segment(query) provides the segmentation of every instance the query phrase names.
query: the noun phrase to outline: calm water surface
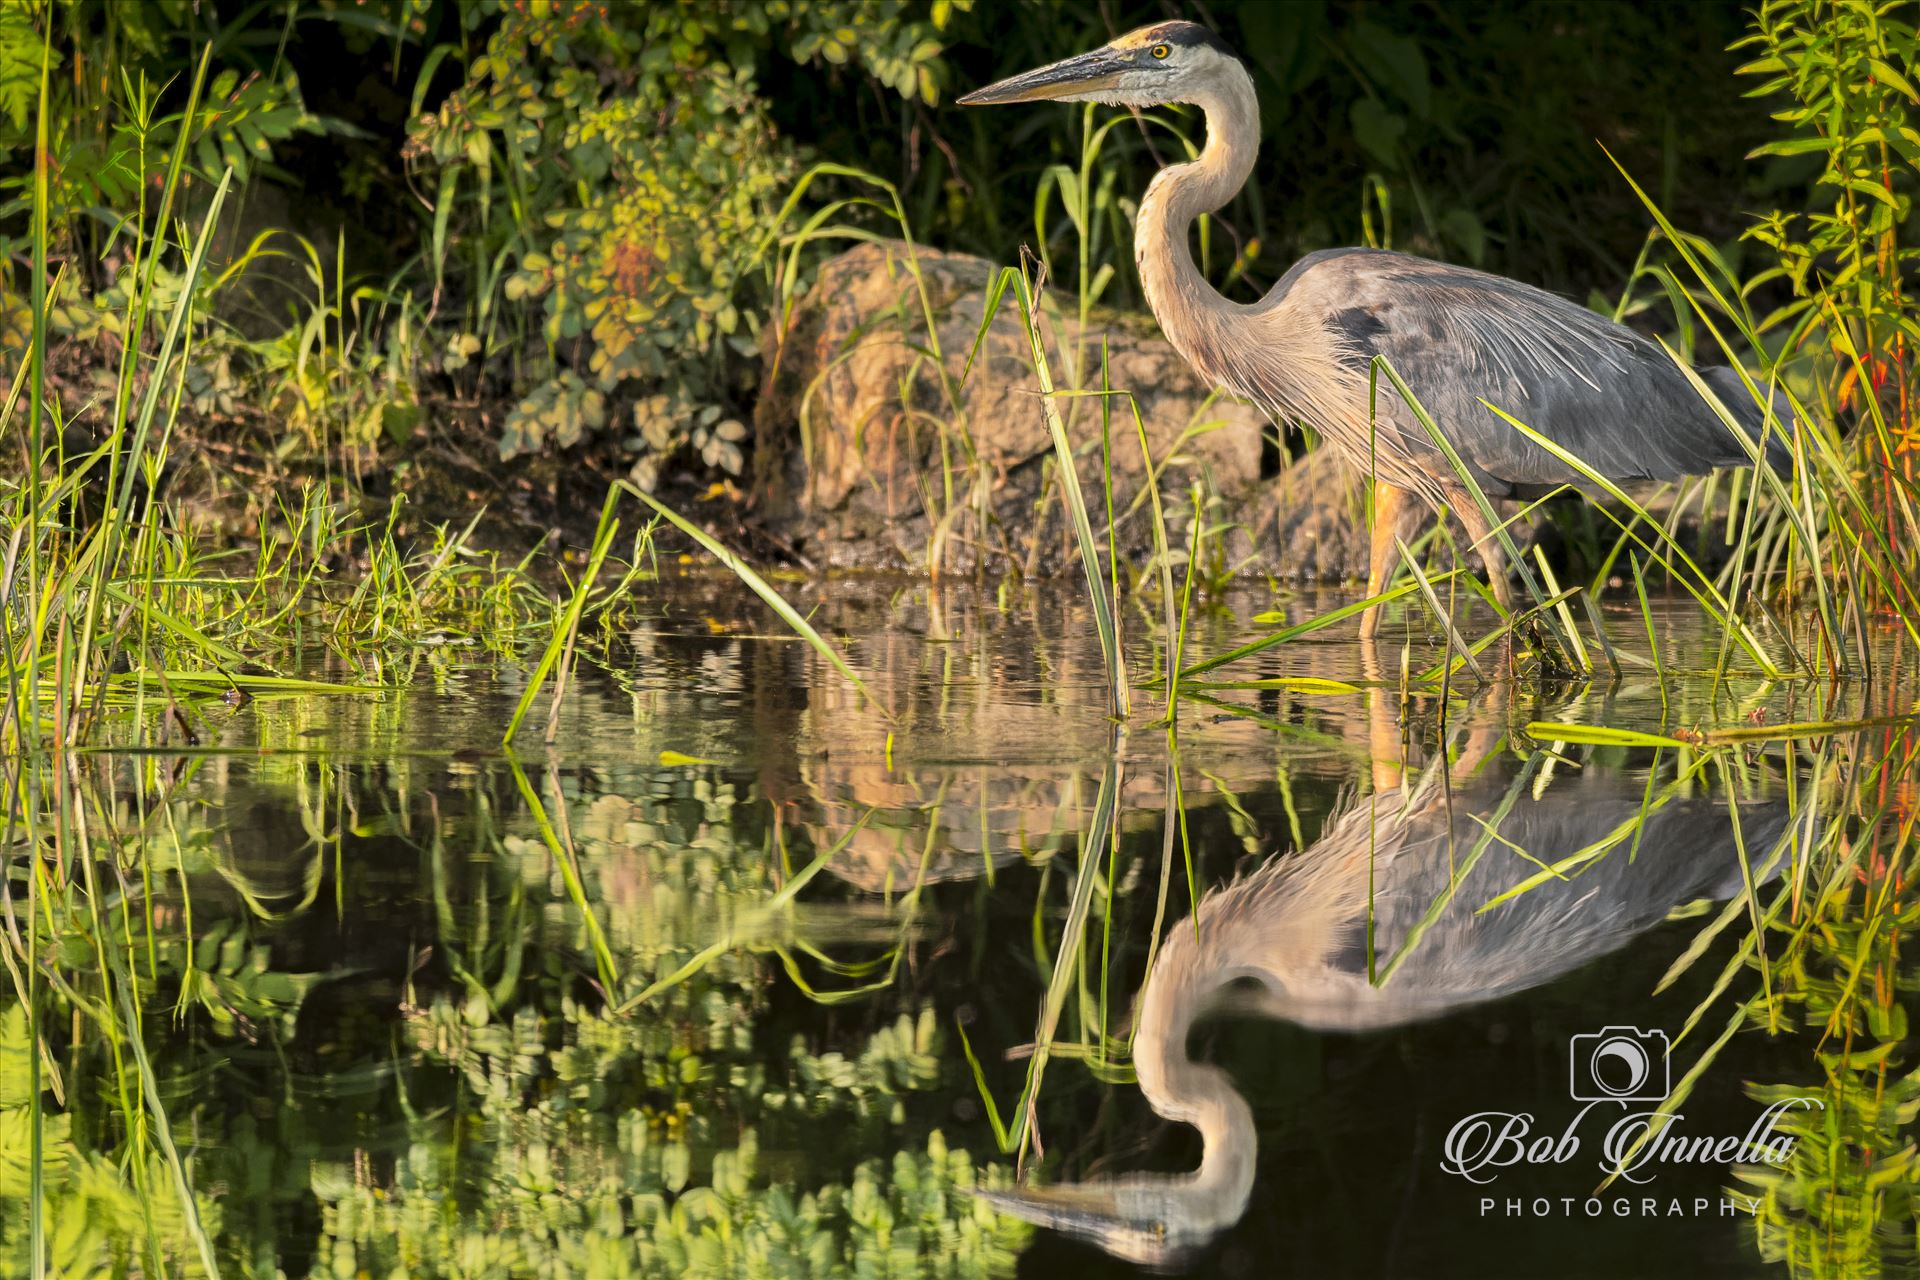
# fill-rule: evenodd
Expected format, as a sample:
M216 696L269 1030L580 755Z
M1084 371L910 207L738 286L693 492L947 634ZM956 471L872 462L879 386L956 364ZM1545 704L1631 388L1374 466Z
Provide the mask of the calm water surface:
M1715 682L1720 646L1688 602L1656 606L1655 642L1674 679L1655 680L1638 606L1608 612L1625 675L1586 683L1517 682L1401 697L1401 680L1438 656L1437 637L1408 622L1370 652L1339 626L1213 673L1247 685L1192 690L1169 736L1157 688L1140 688L1128 724L1113 721L1089 617L1068 587L1010 591L853 579L792 590L872 686L869 703L745 593L709 578L678 583L575 677L543 747L544 695L512 759L496 746L525 674L430 650L400 692L258 700L226 713L191 752L111 755L88 763L95 838L154 904L148 929L124 929L153 1073L223 1270L249 1275L1126 1275L1138 1267L1222 1276L1866 1275L1915 1273L1909 949L1910 722L1768 737L1794 722L1904 716L1914 693L1890 635L1872 683L1765 682L1738 660ZM123 1075L77 1014L51 1122L73 1262L119 1247L139 1270L140 1210L179 1214L158 1161L142 1195L125 1158ZM1215 653L1338 602L1239 595L1197 622L1189 657ZM1657 732L1673 743L1555 743L1536 721ZM21 1159L0 1158L0 1240L23 1242ZM1135 680L1159 671L1151 618L1126 617Z

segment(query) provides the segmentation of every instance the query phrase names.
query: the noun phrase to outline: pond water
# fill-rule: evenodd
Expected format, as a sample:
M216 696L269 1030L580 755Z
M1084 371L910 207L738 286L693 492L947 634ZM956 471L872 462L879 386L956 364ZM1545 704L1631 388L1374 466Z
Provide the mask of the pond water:
M1138 1268L1221 1276L1909 1274L1916 1263L1910 962L1913 682L1890 633L1871 681L1766 681L1722 649L1689 600L1653 604L1659 680L1637 602L1608 607L1623 678L1402 688L1443 650L1411 615L1363 650L1349 621L1208 674L1235 682L1188 691L1169 735L1154 686L1115 724L1085 601L1072 590L846 580L789 590L869 682L870 702L731 582L689 576L577 668L544 746L545 696L511 757L497 746L526 674L435 649L397 692L256 700L224 712L192 748L90 755L75 771L96 911L71 921L44 910L42 943L123 972L146 1063L131 1063L78 1005L46 1057L51 1253L77 1275L99 1256L190 1273L204 1266L174 1187L190 1182L221 1271L245 1275L1125 1275ZM0 1002L0 1273L25 1273L25 1023L12 988ZM1339 601L1248 590L1196 615L1189 657L1218 653ZM1124 618L1135 680L1159 670L1151 616ZM1539 730L1542 722L1661 734L1666 742ZM9 928L30 908L15 876Z

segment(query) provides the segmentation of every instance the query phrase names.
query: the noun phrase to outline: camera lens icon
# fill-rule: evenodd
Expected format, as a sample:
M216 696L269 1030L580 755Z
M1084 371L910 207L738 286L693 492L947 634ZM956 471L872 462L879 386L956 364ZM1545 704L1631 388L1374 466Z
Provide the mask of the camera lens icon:
M1664 1099L1670 1091L1669 1038L1663 1030L1644 1031L1628 1027L1607 1027L1595 1033L1573 1035L1570 1039L1570 1095L1576 1101L1656 1102Z

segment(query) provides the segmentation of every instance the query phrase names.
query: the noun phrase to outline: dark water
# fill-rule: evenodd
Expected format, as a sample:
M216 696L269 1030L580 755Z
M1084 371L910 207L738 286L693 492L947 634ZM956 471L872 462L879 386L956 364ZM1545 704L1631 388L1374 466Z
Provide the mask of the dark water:
M400 692L254 700L188 753L101 755L85 765L85 825L121 880L93 888L105 917L48 920L54 969L106 960L130 974L156 1090L222 1272L259 1275L1123 1275L1135 1265L1221 1276L1912 1274L1915 1230L1909 1006L1910 722L1766 737L1783 723L1905 715L1914 699L1891 636L1873 683L1768 682L1730 662L1684 601L1656 610L1665 681L1627 659L1621 679L1400 692L1441 650L1403 625L1372 651L1336 627L1213 674L1267 685L1193 690L1170 737L1147 687L1125 726L1111 719L1092 625L1070 591L940 590L858 578L796 593L872 686L869 703L743 592L693 579L581 664L544 747L545 697L511 759L497 745L523 676L433 651ZM132 1128L140 1077L81 1009L54 1038L63 1099L46 1102L55 1262L68 1273L203 1269L164 1152ZM14 990L0 997L1 1271L25 1273L24 1028ZM1188 656L1214 653L1334 602L1244 593L1198 621ZM1668 1147L1611 1182L1607 1143L1657 1107L1679 1085ZM1537 721L1659 732L1687 744L1557 745L1526 730ZM1136 680L1158 672L1150 618L1125 619ZM1628 657L1649 652L1637 605L1608 620ZM1019 1196L1039 1230L991 1208ZM1016 1107L1037 1073L1026 1141Z

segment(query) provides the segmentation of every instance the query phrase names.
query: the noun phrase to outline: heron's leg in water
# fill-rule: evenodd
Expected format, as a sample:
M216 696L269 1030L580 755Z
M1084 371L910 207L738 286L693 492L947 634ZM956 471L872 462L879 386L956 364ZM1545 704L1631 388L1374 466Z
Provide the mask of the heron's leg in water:
M1496 600L1509 616L1515 611L1515 603L1511 588L1509 564L1501 543L1472 497L1462 489L1449 486L1445 492L1447 502L1468 532L1474 546L1481 554L1487 571L1488 583Z
M1382 678L1382 670L1377 647L1370 643L1360 645L1362 673L1368 684L1366 703L1368 722L1368 748L1375 791L1381 793L1397 790L1402 784L1406 759L1406 741L1392 702L1392 686Z
M1367 590L1367 596L1376 596L1385 589L1390 576L1395 549L1395 537L1401 513L1412 497L1408 491L1376 479L1373 488L1374 505ZM1377 634L1382 610L1376 605L1361 615L1360 638L1369 641Z

